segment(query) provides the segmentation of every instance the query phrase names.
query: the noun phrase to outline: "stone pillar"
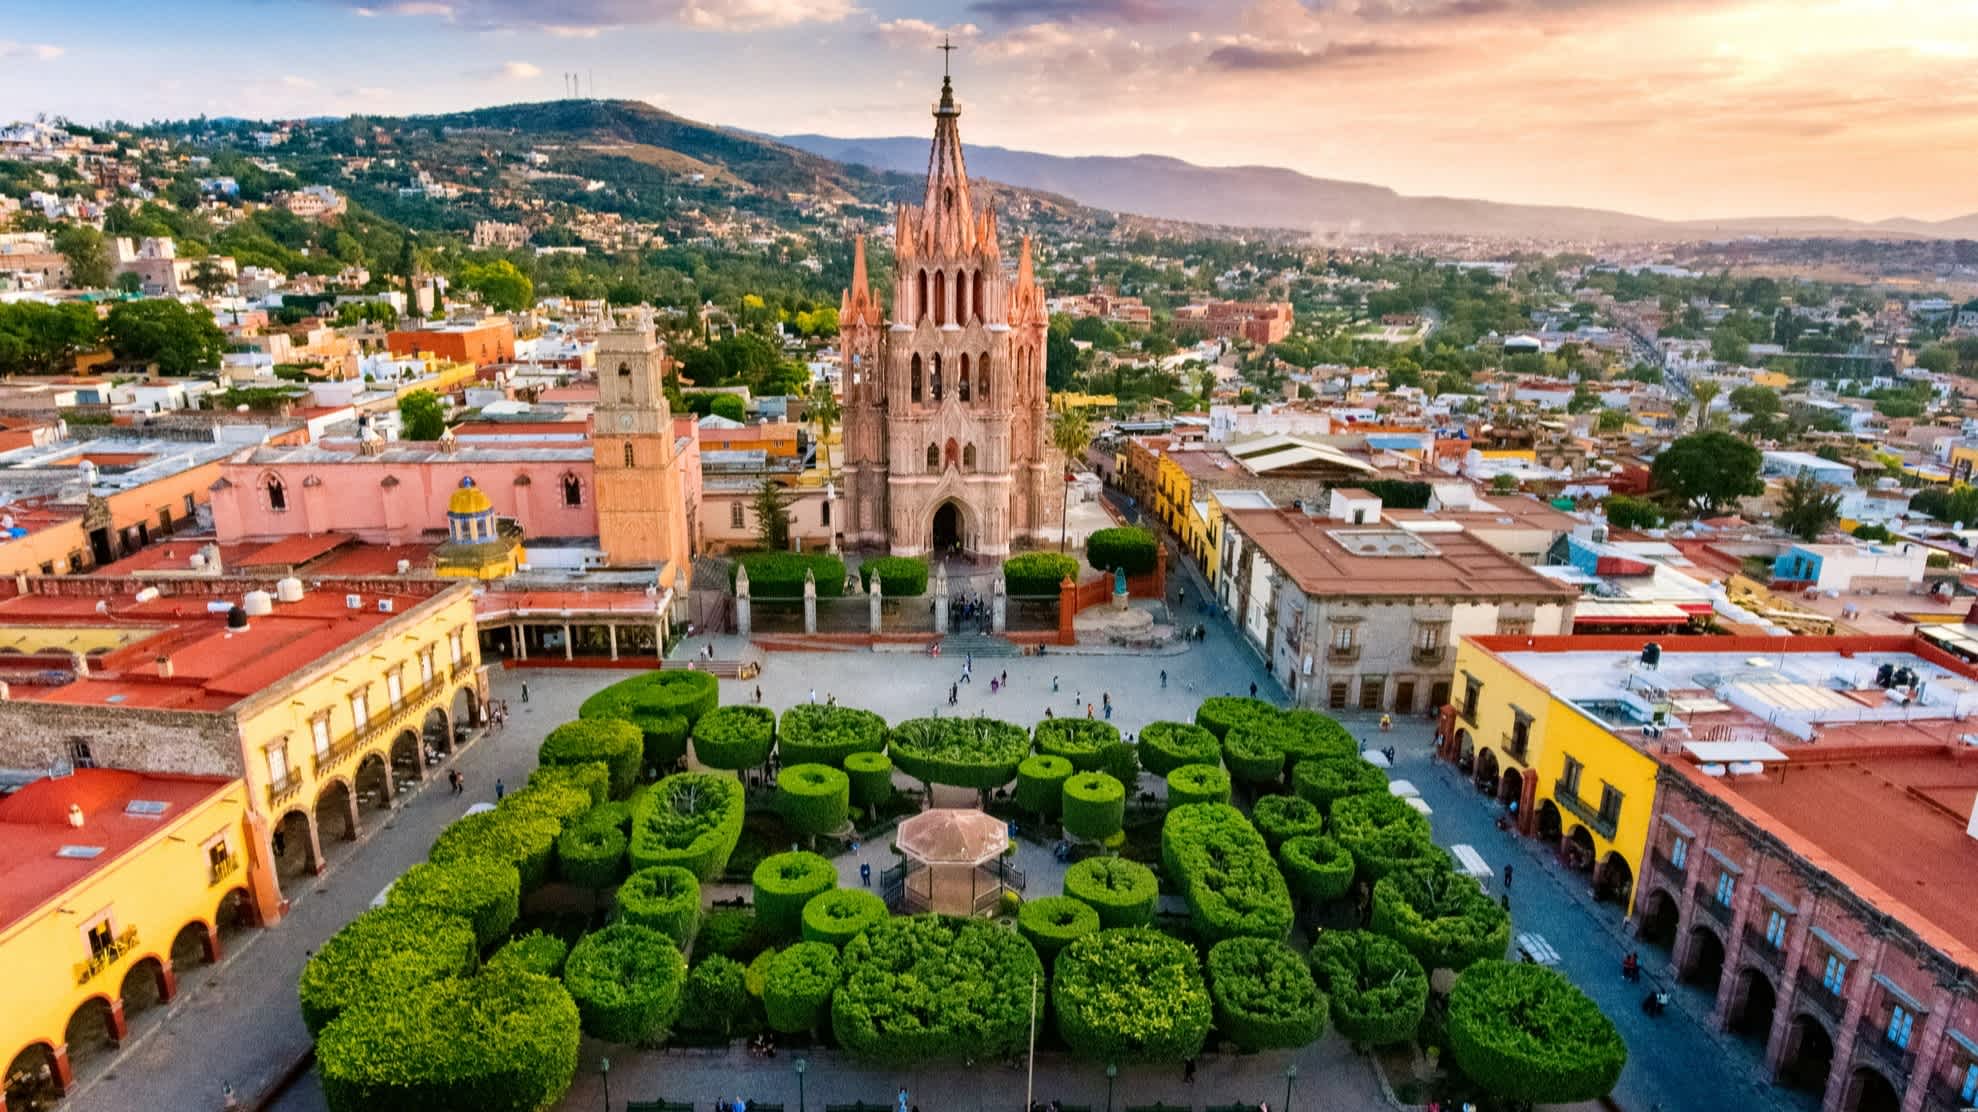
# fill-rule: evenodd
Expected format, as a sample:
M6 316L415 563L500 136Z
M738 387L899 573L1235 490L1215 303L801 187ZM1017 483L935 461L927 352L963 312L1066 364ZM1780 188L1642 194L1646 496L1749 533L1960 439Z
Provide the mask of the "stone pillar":
M1720 1031L1727 1029L1729 1013L1734 1002L1740 958L1744 947L1743 934L1746 923L1759 912L1758 905L1762 899L1757 893L1760 859L1755 855L1746 861L1744 873L1738 878L1734 892L1732 922L1725 928L1723 970L1711 1016L1712 1025Z
M804 630L806 634L815 634L817 623L817 590L813 572L807 568L806 570L803 590L804 608Z
M319 876L326 870L326 861L320 844L319 829L313 807L305 813L306 838L305 855L306 870L310 875ZM424 779L424 767L423 752L418 752L416 763L420 771L420 778Z
M74 1087L74 1076L67 1043L52 1048L53 1079L58 1095L65 1095Z
M354 841L358 838L360 827L360 809L354 783L345 786L346 822L346 834L343 840ZM421 755L423 762L423 751Z
M882 615L883 591L880 579L875 575L872 579L871 589L868 598L869 633L875 637L882 633Z
M572 626L566 622L562 627L562 632L564 648L564 656L567 661L574 659L574 640L572 634Z
M1155 585L1154 597L1158 599L1166 599L1167 549L1166 544L1157 540L1157 550L1155 567L1154 571Z
M1911 1045L1917 1052L1917 1067L1910 1072L1909 1083L1902 1093L1901 1112L1921 1112L1929 1095L1929 1084L1935 1075L1929 1065L1940 1060L1947 1032L1949 1014L1956 1007L1957 999L1945 985L1937 984L1929 1000L1929 1010L1922 1018L1923 1022Z
M157 978L160 1003L169 1003L175 998L177 991L176 975L169 964L169 960L165 960L160 962ZM169 959L169 954L165 957Z
M108 1013L107 1020L109 1037L112 1044L120 1046L128 1038L129 1032L128 1024L122 999L117 996L110 996L108 1004Z
M736 597L735 601L737 630L740 636L745 639L750 638L752 630L749 577L745 566L738 569L735 585Z
M934 631L937 636L945 636L948 631L949 607L949 586L945 563L938 563L935 572L934 619Z
M1538 777L1536 769L1527 769L1521 779L1522 786L1519 807L1519 819L1517 825L1521 833L1528 837L1534 836L1536 828L1536 793L1538 789Z
M1058 643L1062 646L1076 645L1075 619L1078 608L1078 588L1072 577L1067 577L1060 583L1060 592L1058 622Z
M657 659L663 662L666 648L664 623L654 625L655 650Z
M218 928L214 926L207 926L203 942L203 946L206 958L208 964L218 964L224 956L224 946Z
M279 876L272 850L272 829L266 816L258 810L248 810L247 815L249 834L246 843L245 879L253 906L254 919L259 925L270 926L280 921L287 912L287 902L282 896ZM219 941L216 933L213 942L217 954ZM386 778L390 780L390 767L387 759Z
M513 627L513 642L515 658L525 662L528 658L526 639L526 629L524 625L518 622Z
M1822 1103L1823 1108L1841 1108L1851 1082L1853 1051L1859 1037L1859 1025L1874 987L1873 976L1878 969L1887 946L1887 935L1878 931L1864 954L1848 969L1846 989L1844 993L1845 1012L1834 1041L1833 1065L1830 1070Z
M1774 986L1777 999L1781 1005L1792 1000L1800 978L1807 975L1804 971L1804 954L1824 894L1818 888L1809 888L1804 898L1809 906L1802 907L1789 926L1784 950L1779 983ZM1778 1069L1785 1055L1787 1037L1795 1011L1792 1007L1775 1005L1773 1020L1768 1034L1764 1058L1768 1076L1776 1080Z
M992 578L991 612L993 633L999 635L1006 631L1007 621L1007 604L1006 585L1003 577L999 574Z
M618 642L615 623L606 623L610 650L610 659L614 661L619 659Z

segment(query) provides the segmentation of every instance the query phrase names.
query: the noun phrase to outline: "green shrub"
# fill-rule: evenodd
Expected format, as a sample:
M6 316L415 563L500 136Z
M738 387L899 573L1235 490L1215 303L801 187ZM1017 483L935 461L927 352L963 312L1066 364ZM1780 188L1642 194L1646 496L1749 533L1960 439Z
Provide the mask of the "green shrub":
M846 572L843 559L826 553L799 553L778 551L748 553L731 562L729 573L730 588L734 590L738 568L747 567L751 597L757 599L803 599L806 572L812 573L818 598L837 598L843 595Z
M846 826L849 820L849 781L847 774L834 767L820 764L784 765L778 775L774 806L793 832L813 837L834 834Z
M615 900L618 920L662 934L683 950L693 941L701 913L701 889L694 873L680 866L658 866L638 870L631 874L617 890Z
M1485 960L1472 964L1457 981L1449 997L1448 1030L1451 1055L1467 1077L1493 1095L1507 1101L1554 1105L1596 1101L1610 1093L1626 1063L1627 1048L1615 1027L1588 996L1558 972L1538 965Z
M1231 728L1223 739L1223 761L1234 781L1254 786L1275 785L1283 778L1285 759L1273 727L1268 725L1242 724Z
M936 916L890 917L847 942L842 960L843 980L832 1000L832 1025L837 1044L862 1060L900 1065L919 1065L933 1062L992 1061L1019 1053L1027 1045L1033 980L1043 971L1035 950L1018 934L982 920Z
M530 773L527 783L528 788L547 787L578 790L586 793L594 807L608 802L611 794L610 768L602 762L588 762L580 764L540 766Z
M862 585L867 592L871 591L873 577L879 578L883 597L890 599L922 596L927 590L929 573L927 560L919 558L886 556L867 559L862 562L859 571Z
M1073 764L1065 757L1039 754L1024 759L1018 766L1014 801L1019 808L1046 818L1057 817L1062 811L1063 785L1074 772Z
M1397 940L1428 969L1449 968L1460 972L1481 959L1502 959L1510 942L1511 924L1508 912L1471 879L1446 866L1440 869L1403 869L1385 875L1373 885L1371 930Z
M522 970L491 970L480 975L418 985L382 997L324 1028L316 1042L316 1065L326 1106L333 1112L535 1112L558 1105L571 1084L578 1063L579 1015L570 995L554 980Z
M988 791L1003 786L1015 777L1018 764L1029 754L1030 738L1022 728L1006 722L984 718L924 718L900 722L890 733L889 749L896 768L923 782Z
M573 948L565 964L564 983L577 1006L584 1032L607 1042L638 1046L662 1041L677 1015L686 969L680 950L666 934L629 922L618 922L584 937Z
M1258 799L1252 811L1252 822L1274 852L1289 838L1322 833L1324 818L1313 804L1296 796L1271 795Z
M832 889L816 895L805 904L801 916L803 941L822 942L841 947L862 931L888 918L890 913L883 899L873 892L863 889Z
M1241 935L1283 940L1294 918L1289 892L1264 840L1238 810L1225 804L1195 804L1170 810L1164 821L1162 835L1163 864L1188 904L1197 937L1209 943Z
M1092 905L1082 900L1066 895L1027 900L1018 908L1017 925L1019 933L1030 942L1042 959L1049 964L1063 947L1079 938L1101 930L1101 918Z
M1321 835L1305 835L1288 839L1278 848L1279 864L1291 890L1299 899L1327 903L1339 899L1351 888L1355 875L1355 865L1351 853L1334 838Z
M1203 727L1190 723L1161 721L1152 723L1139 731L1137 747L1139 760L1147 772L1164 777L1175 769L1189 764L1220 765L1221 753L1216 737Z
M710 674L692 670L648 672L606 687L585 700L578 711L583 718L617 718L629 721L642 731L646 766L664 770L670 768L685 755L688 734L693 723L719 703L718 679Z
M1087 563L1094 568L1109 573L1121 568L1130 576L1146 574L1155 570L1159 545L1153 533L1145 528L1127 526L1097 530L1087 537L1085 551Z
M1432 842L1428 820L1398 797L1384 793L1348 796L1334 802L1331 819L1331 833L1354 857L1359 878L1370 882L1395 871L1446 862L1446 854Z
M745 986L749 994L759 1001L765 988L768 971L779 952L772 946L762 950L749 962L745 972Z
M767 708L749 705L732 705L717 708L702 717L693 728L693 748L696 759L707 767L731 771L752 769L765 764L775 743L776 714Z
M556 844L559 870L564 881L579 887L594 890L610 887L624 876L628 838L617 826L608 823L582 819L560 835Z
M1329 816L1337 801L1352 795L1387 794L1387 777L1379 768L1357 756L1342 758L1320 758L1300 760L1293 766L1292 786L1295 793Z
M479 947L487 947L506 935L519 914L520 885L518 871L511 865L483 858L469 858L444 864L418 863L407 869L392 885L386 904L392 907L428 909L465 918L472 925Z
M1147 928L1126 928L1094 932L1069 943L1057 954L1052 979L1052 1001L1061 1038L1075 1054L1110 1064L1124 1062L1178 1062L1198 1057L1211 1025L1211 1005L1194 949L1182 941Z
M1033 734L1039 753L1068 758L1078 772L1100 771L1102 758L1109 748L1121 743L1119 730L1109 722L1096 719L1066 717L1044 719L1036 724Z
M517 868L522 891L533 891L547 879L556 840L563 830L558 819L498 807L493 811L464 816L447 826L436 840L429 856L432 861L443 864L472 858L491 860ZM531 791L563 791L559 789L527 789Z
M803 908L811 899L838 886L837 868L827 859L815 853L801 852L786 852L765 857L752 874L754 905L758 924L775 939L794 939L801 933Z
M1196 803L1228 803L1232 793L1232 785L1229 773L1219 765L1205 764L1192 764L1179 767L1166 774L1168 810Z
M740 783L729 777L706 773L680 773L662 779L652 790L639 796L634 804L629 852L631 867L636 870L659 865L682 865L703 881L717 877L726 867L740 837L744 819L744 796Z
M1353 1044L1379 1046L1403 1042L1413 1038L1421 1022L1429 994L1429 980L1420 962L1396 941L1364 930L1324 931L1316 936L1308 956L1319 987L1329 1002L1333 1025Z
M745 966L727 957L716 955L701 960L689 970L683 987L681 1011L677 1021L678 1028L727 1038L735 1030L737 1023L747 1017L752 1005L747 988Z
M537 930L510 939L499 948L486 964L487 971L525 972L554 978L559 977L568 953L568 946L560 937Z
M1058 596L1064 579L1070 579L1075 583L1079 576L1079 565L1077 559L1068 555L1048 552L1028 552L1013 556L1004 562L1003 569L1007 594L1011 596Z
M1209 990L1219 1031L1244 1051L1302 1047L1318 1039L1327 1015L1327 1001L1320 993L1305 959L1280 941L1245 937L1226 939L1210 948L1206 962Z
M1310 759L1341 759L1360 756L1360 744L1343 725L1329 716L1306 709L1292 709L1281 712L1278 735L1288 761L1295 762Z
M472 924L464 917L427 907L388 907L365 911L333 935L307 960L298 982L298 994L303 1018L312 1035L318 1035L343 1012L405 993L427 982L463 975L475 969L479 950Z
M887 728L885 720L874 712L850 707L801 703L784 711L778 729L778 752L783 765L816 764L841 767L852 753L880 753L885 749Z
M547 818L555 820L561 828L567 828L594 805L589 791L585 788L553 783L540 783L509 794L497 804L497 810L510 816Z
M538 755L539 763L546 766L579 765L597 762L605 764L609 770L612 797L621 798L629 794L638 782L644 759L644 742L641 730L628 721L612 717L580 718L553 728L541 744Z
M771 941L757 923L752 908L713 908L706 913L696 940L696 954L720 955L745 963L770 946Z
M633 807L631 801L609 801L595 806L578 817L574 825L579 826L611 826L629 835L631 818Z
M800 942L779 953L768 968L762 999L769 1026L778 1031L793 1034L816 1030L825 1017L831 996L839 982L839 951L831 945L820 942Z
M1104 841L1120 833L1123 828L1125 791L1119 780L1100 772L1077 773L1063 782L1063 825L1068 834L1090 841Z
M1196 712L1195 721L1215 735L1219 741L1225 738L1230 729L1236 725L1257 723L1272 724L1277 722L1282 714L1279 708L1260 699L1231 696L1213 696L1203 700Z
M885 754L877 752L861 752L848 755L842 763L849 781L851 803L862 809L876 808L890 801L894 792L892 759Z
M1145 865L1122 858L1094 857L1075 863L1066 871L1063 884L1065 895L1093 908L1104 928L1115 928L1146 925L1152 921L1159 894L1158 880L1152 870Z

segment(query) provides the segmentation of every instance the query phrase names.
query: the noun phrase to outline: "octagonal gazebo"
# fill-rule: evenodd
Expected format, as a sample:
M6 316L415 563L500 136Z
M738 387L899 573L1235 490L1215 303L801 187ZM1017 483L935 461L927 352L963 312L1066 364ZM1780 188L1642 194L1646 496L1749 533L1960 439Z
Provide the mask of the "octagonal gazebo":
M1021 875L1004 863L1004 855L1010 843L1006 823L978 809L927 809L903 821L898 829L896 844L907 861L899 898L909 913L928 911L964 916L994 913L1005 889L1022 888Z

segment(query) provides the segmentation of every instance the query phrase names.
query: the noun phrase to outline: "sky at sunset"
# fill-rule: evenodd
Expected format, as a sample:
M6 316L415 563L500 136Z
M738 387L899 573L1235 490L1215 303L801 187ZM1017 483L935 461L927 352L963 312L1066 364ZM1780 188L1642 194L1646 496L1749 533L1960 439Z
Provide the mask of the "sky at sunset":
M45 112L87 121L207 114L276 117L354 113L405 114L559 97L572 70L601 96L638 98L694 119L773 132L871 136L924 134L941 67L935 44L952 34L967 140L1066 155L1164 153L1204 164L1270 164L1422 194L1606 207L1671 218L1820 213L1870 219L1901 215L1937 219L1978 211L1978 0L946 0L918 3L851 0L98 0L89 4L0 0L0 121Z

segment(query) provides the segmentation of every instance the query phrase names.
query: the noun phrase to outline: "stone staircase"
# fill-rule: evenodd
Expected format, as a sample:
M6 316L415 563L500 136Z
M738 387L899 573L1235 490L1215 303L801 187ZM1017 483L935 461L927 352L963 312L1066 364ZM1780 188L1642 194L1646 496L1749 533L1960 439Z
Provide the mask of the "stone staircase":
M943 657L949 659L959 659L969 656L979 659L1017 657L1023 655L1022 648L1005 637L975 633L948 634L942 638L940 651Z

